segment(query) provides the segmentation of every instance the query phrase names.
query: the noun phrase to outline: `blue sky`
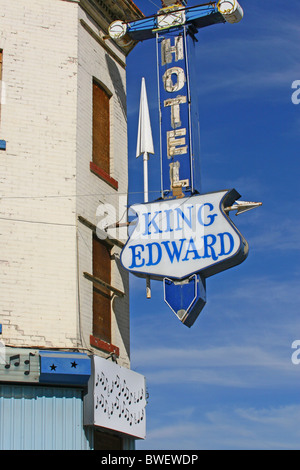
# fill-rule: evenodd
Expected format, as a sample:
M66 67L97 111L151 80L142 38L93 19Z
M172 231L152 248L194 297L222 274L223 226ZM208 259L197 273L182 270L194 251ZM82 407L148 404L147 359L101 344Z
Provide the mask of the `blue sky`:
M296 1L287 8L284 1L240 0L246 16L239 24L215 25L199 31L196 58L201 136L202 192L235 188L242 196L241 200L262 201L262 207L239 216L231 215L235 224L249 243L250 252L247 260L239 266L212 277L207 280L207 305L191 329L183 326L164 302L162 283L152 282L152 300L146 300L145 282L131 275L131 351L132 369L146 376L149 399L147 410L147 440L137 442L137 449L175 450L230 449L300 449L300 366L292 363L292 343L300 338L299 197L299 170L300 106L292 103L293 82L300 79L299 59L300 55L300 6ZM130 203L143 202L143 162L135 157L141 79L145 76L156 153L149 162L149 179L150 201L156 198L160 189L157 93L155 45L154 41L145 41L136 46L128 57L127 76L129 143ZM160 8L160 0L136 0L136 4L146 15L155 13ZM197 0L189 0L189 6L198 5Z

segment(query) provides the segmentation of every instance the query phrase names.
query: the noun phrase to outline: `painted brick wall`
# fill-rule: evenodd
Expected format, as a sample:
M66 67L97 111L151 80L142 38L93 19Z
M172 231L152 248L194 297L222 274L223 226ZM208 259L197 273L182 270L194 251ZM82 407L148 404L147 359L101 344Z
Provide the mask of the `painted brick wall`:
M97 28L86 13L80 9L79 14L80 25L79 30L78 102L77 139L77 213L94 225L104 226L119 220L126 210L128 186L127 137L126 102L126 75L125 68L114 57L115 53L124 62L123 54L109 41L112 54L103 48L95 38L103 36L104 32ZM110 176L118 182L118 191L90 171L90 164L92 157L92 85L94 77L112 94L110 101L110 141L111 145L110 154ZM112 264L112 277L111 282L113 286L126 294L124 298L114 296L112 303L113 310L112 325L112 343L120 348L120 363L129 367L129 287L128 274L122 270L119 261L120 248L114 247L112 253L114 257ZM92 296L92 283L81 275L80 279L81 323L83 340L88 344L91 328ZM78 228L79 235L78 239L80 256L79 261L79 272L92 272L90 253L92 249L92 231L79 223ZM115 237L120 237L119 231L111 230L110 234Z
M79 214L97 226L99 218L96 213L99 205L109 203L119 212L119 199L122 194L122 212L127 200L127 142L125 69L107 52L83 26L81 20L98 34L102 32L76 2L57 0L2 0L0 15L0 47L3 51L3 81L5 85L5 101L1 111L0 138L7 141L7 150L0 152L0 279L1 292L0 321L3 326L3 342L16 346L69 348L76 347L90 348L89 341L92 322L92 284L82 276L83 271L91 272L92 231L77 221ZM111 111L111 176L119 182L118 192L92 173L89 166L92 157L92 79L94 75L113 93ZM112 342L120 348L120 364L129 366L129 301L127 297L113 300L114 309ZM115 248L116 257L112 270L112 284L120 290L128 292L128 276L120 268L117 258L121 248ZM123 60L122 52L110 44L116 54Z
M6 343L19 345L71 347L77 340L76 308L76 238L76 200L74 196L76 189L76 126L77 90L77 5L57 0L20 0L16 2L3 0L1 4L0 25L0 46L3 50L3 78L6 93L5 102L2 106L1 137L7 141L7 150L0 155L0 193L2 197L0 207L0 242L1 250L0 273L1 297L1 321L3 325L3 338Z

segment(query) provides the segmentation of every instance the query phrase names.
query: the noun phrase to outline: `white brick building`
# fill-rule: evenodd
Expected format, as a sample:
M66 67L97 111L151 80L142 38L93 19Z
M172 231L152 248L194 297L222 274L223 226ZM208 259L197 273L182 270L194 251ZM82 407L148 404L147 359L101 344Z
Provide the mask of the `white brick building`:
M126 237L126 232L104 231L106 226L126 217L128 184L126 94L126 56L135 44L119 46L108 37L108 26L116 19L133 20L144 16L131 0L2 0L0 14L0 274L1 301L0 306L0 450L132 449L135 438L143 437L145 432L144 415L145 399L144 378L130 370L129 297L128 275L120 266L119 255ZM111 384L105 407L98 409L98 399L108 393L106 387L101 390L96 377L104 377L104 371ZM126 402L126 417L118 409L117 402ZM126 383L121 393L120 378Z
M2 0L0 15L0 49L2 53L2 92L0 138L6 142L6 149L0 152L0 241L1 245L0 268L1 301L0 320L3 342L14 347L88 350L104 356L119 349L119 363L129 368L129 319L128 276L120 267L118 260L121 246L119 242L111 244L111 278L108 284L117 290L112 291L93 281L93 230L99 222L103 204L114 205L118 218L125 209L128 179L127 170L126 76L125 71L126 56L130 49L122 49L106 37L109 23L115 19L129 19L141 17L141 13L131 0L110 1L92 0ZM104 172L93 161L93 81L107 93L109 104L109 170ZM93 286L111 296L111 337L109 341L93 332Z

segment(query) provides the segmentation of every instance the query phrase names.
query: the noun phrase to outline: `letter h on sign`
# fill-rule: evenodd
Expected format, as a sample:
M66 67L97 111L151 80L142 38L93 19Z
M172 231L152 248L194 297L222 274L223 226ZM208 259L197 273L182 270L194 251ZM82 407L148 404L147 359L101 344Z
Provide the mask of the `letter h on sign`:
M171 190L174 195L190 195L200 190L200 182L196 179L200 177L200 166L198 122L198 112L197 99L191 96L190 75L191 66L194 61L190 60L194 51L194 39L187 33L186 26L157 33L157 58L158 66L160 113L161 117L161 174L162 196L167 196ZM175 189L180 190L175 194Z

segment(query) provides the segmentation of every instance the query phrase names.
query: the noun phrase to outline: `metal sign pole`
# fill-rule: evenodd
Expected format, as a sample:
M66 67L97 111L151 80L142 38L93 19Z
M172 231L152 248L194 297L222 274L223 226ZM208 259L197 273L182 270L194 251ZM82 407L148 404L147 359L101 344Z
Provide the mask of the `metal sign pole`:
M136 155L137 159L140 155L143 155L144 188L144 203L148 203L149 199L148 174L148 166L149 154L154 154L154 149L149 110L146 87L145 79L143 77L141 86L140 105L138 132L137 146ZM147 299L151 299L151 283L150 278L148 275L146 278L146 293Z

